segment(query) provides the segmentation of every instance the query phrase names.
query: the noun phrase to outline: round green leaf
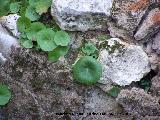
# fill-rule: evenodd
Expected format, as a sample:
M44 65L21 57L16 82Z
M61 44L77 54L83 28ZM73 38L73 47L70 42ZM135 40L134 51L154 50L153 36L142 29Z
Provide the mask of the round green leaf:
M31 21L35 21L39 19L40 17L41 16L37 13L36 12L34 7L30 6L28 6L26 10L25 16L31 20Z
M8 14L10 10L10 6L9 3L10 5L10 0L0 0L0 17Z
M57 46L54 41L55 32L53 30L49 29L45 29L41 30L41 31L37 33L36 38L37 38L37 42L40 46L40 48L44 51L51 51L57 47Z
M53 62L57 61L60 57L66 54L67 54L69 48L66 46L58 46L58 47L53 50L53 51L49 53L48 58L49 60Z
M11 13L17 13L19 11L20 7L19 3L17 2L12 3L10 5L10 9Z
M43 29L45 29L45 27L42 23L38 22L33 22L35 23L32 23L30 27L26 30L27 38L31 40L35 40L36 36L37 33Z
M76 81L83 84L87 85L91 85L95 83L100 79L102 72L102 67L100 63L95 59L89 56L85 56L85 57L80 58L73 67L73 76Z
M97 49L94 44L93 44L89 42L90 43L86 43L85 45L86 46L82 48L82 52L86 54L87 55L89 55L94 54Z
M59 31L57 32L56 33L54 39L55 43L58 45L63 46L67 46L70 41L70 36L68 35L69 34L64 31Z
M28 18L24 17L20 17L17 22L17 26L19 31L21 32L25 32L28 27L30 26L31 22Z
M36 12L40 14L41 16L42 13L46 13L51 4L51 0L39 0L39 3L38 1L35 7L36 8Z
M4 105L8 103L11 97L11 93L7 86L5 85L0 84L0 105Z
M28 48L32 48L33 46L33 42L31 40L27 40L23 42L22 45L23 47Z

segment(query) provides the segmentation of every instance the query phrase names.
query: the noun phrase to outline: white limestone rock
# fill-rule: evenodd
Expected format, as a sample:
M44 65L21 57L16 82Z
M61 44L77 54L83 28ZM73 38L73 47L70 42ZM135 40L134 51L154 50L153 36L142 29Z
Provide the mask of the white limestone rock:
M11 32L13 36L18 37L19 37L20 33L18 31L17 25L17 21L20 16L16 14L9 14L11 15L1 17L0 20L0 24L4 27L10 32Z
M57 23L63 30L76 31L85 31L90 30L101 29L106 28L106 25L108 18L111 14L111 10L113 2L113 0L53 0L51 8L51 13L53 17L54 17Z
M120 39L116 38L112 38L108 40L108 46L106 43L106 49L102 49L100 52L99 60L103 66L103 71L102 76L99 82L99 83L106 84L106 85L111 83L112 82L122 86L128 85L132 83L132 81L139 81L145 75L150 71L149 60L147 55L143 50L141 46L133 45L122 42Z
M6 61L6 58L8 58L11 52L11 48L12 46L19 47L19 45L18 40L9 34L9 32L7 32L7 30L0 25L0 62L1 60L0 64Z

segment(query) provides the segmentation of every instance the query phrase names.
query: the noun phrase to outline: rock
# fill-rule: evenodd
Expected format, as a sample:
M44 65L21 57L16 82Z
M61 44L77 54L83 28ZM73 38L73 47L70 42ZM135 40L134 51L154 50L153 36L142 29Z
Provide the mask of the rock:
M159 20L160 20L158 7L160 3L159 0L122 0L115 0L114 3L112 10L112 17L116 19L117 22L116 22L118 26L126 30L130 33L131 36L136 36L134 37L138 40L141 40L145 38L148 33L151 32L154 34L155 32L154 26L156 28L158 28L158 26L155 26L159 24ZM148 34L150 35L152 33Z
M110 33L110 36L114 38L120 38L124 40L125 42L132 43L130 42L134 43L135 42L134 37L130 36L129 31L123 29L119 29L116 24L115 24L112 22L108 22L107 25L108 25L108 29Z
M141 119L139 118L135 119L138 120L159 120L160 118L160 116L148 116L148 115L144 117L141 117Z
M149 62L149 60L147 54L143 51L142 47L135 45L128 44L124 42L117 38L112 38L103 43L102 42L100 46L104 46L100 52L99 56L99 60L102 65L103 69L102 77L101 78L98 82L106 85L111 83L112 82L122 86L128 85L132 83L132 81L139 81L145 75L150 71Z
M78 119L79 116L65 115L63 114L64 112L69 113L77 113L83 111L83 107L82 103L84 103L82 97L84 94L84 88L74 83L71 76L71 72L67 65L59 61L55 63L48 61L46 53L39 51L28 49L17 48L14 52L12 49L12 52L6 63L0 68L0 81L8 85L12 91L12 98L9 104L6 106L8 119L12 119L19 120L23 119L28 120L32 120L30 119L35 118L38 120L62 120L63 118L74 119L72 120Z
M143 22L141 26L139 28L134 36L136 40L141 40L146 38L153 34L159 29L160 29L160 12L159 8L154 8L156 9L151 10L146 18Z
M122 105L125 111L132 114L138 116L136 117L141 116L147 116L145 115L152 116L158 116L160 115L160 111L159 98L146 93L143 89L135 88L135 87L130 90L121 90L121 91L117 98L118 103Z
M147 9L149 5L149 0L115 0L114 3L113 10L112 8L113 18L115 18L117 21L117 25L129 31L131 36L132 35L133 35L143 16L147 10Z
M3 53L1 55L5 57L9 57L9 56L11 52L11 47L14 46L15 47L19 47L19 44L16 38L15 38L8 33L7 30L0 25L0 53ZM1 58L3 58L2 56Z
M157 54L160 54L160 31L155 37L154 39L153 37L153 40L152 49L156 51Z
M144 43L143 47L149 58L150 65L152 70L153 70L157 71L158 67L159 59L158 55L152 48L153 42L152 44L152 39L148 39L150 40L146 43Z
M159 74L153 78L152 77L151 83L152 81L151 89L154 94L160 95L160 71Z
M17 21L20 16L16 14L9 14L11 15L1 17L0 20L0 24L9 31L14 35L12 36L19 37L20 33L18 31L17 25Z
M107 94L103 92L98 89L94 88L93 89L89 89L86 93L86 95L84 107L84 112L86 115L83 120L125 120L123 119L128 120L132 119L130 115L121 115L123 114L116 101L112 98L106 95Z
M7 59L1 54L3 53L0 53L0 65L5 63Z
M158 68L158 64L160 61L160 60L157 54L153 53L149 53L151 54L148 54L150 64L151 68L151 69L156 71Z
M106 24L108 20L108 16L112 15L111 14L111 11L113 0L53 0L51 8L51 13L57 22L57 23L63 30L76 31L85 31L89 30L102 29L106 28Z

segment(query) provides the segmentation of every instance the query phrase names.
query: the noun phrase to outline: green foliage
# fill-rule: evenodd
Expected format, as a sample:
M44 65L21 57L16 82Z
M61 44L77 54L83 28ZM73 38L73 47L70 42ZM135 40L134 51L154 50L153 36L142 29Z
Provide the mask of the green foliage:
M11 97L11 93L7 86L5 85L0 84L0 106L6 105L9 101Z
M51 4L51 1L53 0L38 0L40 1L36 4L35 9L36 7L36 12L40 14L41 16L42 13L46 13Z
M26 17L20 17L17 22L17 26L19 31L21 32L25 32L27 28L29 28L31 23L30 19L29 19Z
M98 50L94 44L90 42L86 43L85 43L84 47L81 48L83 49L81 49L83 53L87 56L92 56L92 57L97 59L98 58L98 54L99 54Z
M107 90L107 94L112 97L117 97L121 90L120 87L116 86L113 86L108 92Z
M62 56L66 54L68 50L68 45L70 41L70 36L65 31L61 31L53 30L50 28L48 28L43 24L39 22L33 22L31 23L30 19L29 19L26 17L22 17L18 20L17 24L18 28L21 33L20 40L21 45L25 48L34 48L38 50L41 49L41 50L49 52L48 56L49 60L54 62L58 60L60 56Z
M89 56L92 55L98 50L95 45L90 42L88 42L88 44L87 42L83 48L82 47L82 52Z
M10 6L10 11L11 13L15 13L19 12L20 6L21 5L17 2L13 2L15 3L11 3Z
M137 82L140 87L141 88L145 90L146 91L148 91L150 89L151 85L151 81L150 81L146 79L141 79L141 80Z
M36 12L40 15L43 13L46 13L51 4L52 0L29 0L29 4L33 7L34 7Z
M43 26L45 25L39 22L33 22L35 23L31 23L30 27L26 30L26 34L28 39L33 40L37 39L36 38L36 34L40 31L46 28L47 27Z
M57 32L56 33L54 39L55 43L58 45L63 46L67 46L70 41L70 36L68 35L69 34L64 31L59 31Z
M40 15L47 12L49 7L50 7L52 0L0 0L0 17L6 15L10 12L12 13L16 13L20 12L20 15L23 16L27 17L28 18L32 21L37 21L40 17Z
M31 20L31 21L35 21L39 19L40 17L40 16L36 11L34 7L30 6L28 6L26 10L25 16Z
M33 46L33 42L30 40L26 40L22 43L22 47L23 46L26 48L32 48Z
M11 0L0 0L0 17L8 14L10 10L10 4Z
M85 56L85 57L80 58L73 67L73 75L74 79L78 82L86 85L90 85L94 84L100 79L102 72L102 67L100 63L95 59L89 56Z
M65 55L66 54L67 54L69 48L67 46L63 47L65 46L59 46L51 52L49 54L48 59L53 62L57 61L60 57Z
M57 47L57 46L54 40L55 32L53 30L49 29L45 29L37 33L37 38L36 36L37 40L38 44L39 44L41 49L44 51L51 51Z
M98 37L97 35L97 39L103 41L111 38L111 36L109 35L99 35Z

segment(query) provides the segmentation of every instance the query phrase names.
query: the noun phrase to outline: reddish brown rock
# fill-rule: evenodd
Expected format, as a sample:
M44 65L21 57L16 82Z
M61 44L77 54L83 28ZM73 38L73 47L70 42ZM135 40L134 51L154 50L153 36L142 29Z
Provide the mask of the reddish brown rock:
M139 25L142 18L147 10L149 6L149 4L148 0L115 0L113 8L113 19L114 17L117 21L117 25L122 27L124 29L128 30L129 33L130 31L130 35L133 35L135 30L136 30L137 26Z
M159 28L160 30L160 12L159 8L154 8L156 9L151 10L146 18L143 22L141 26L140 26L138 30L134 36L136 40L141 40L146 38L150 36L151 35L152 35L157 32Z

